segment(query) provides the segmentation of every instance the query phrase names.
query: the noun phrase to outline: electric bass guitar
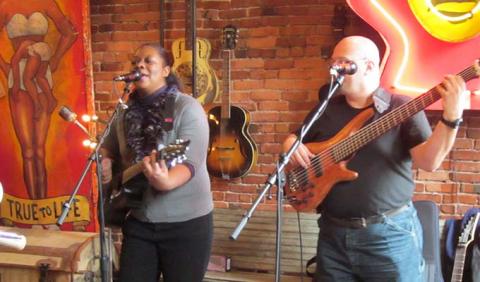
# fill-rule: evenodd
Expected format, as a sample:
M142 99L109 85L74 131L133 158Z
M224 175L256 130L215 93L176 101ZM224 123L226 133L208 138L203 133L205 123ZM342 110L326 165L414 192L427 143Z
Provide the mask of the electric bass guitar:
M379 137L408 118L421 111L442 97L433 87L425 93L396 108L378 119L363 127L374 115L374 110L370 108L360 113L332 138L323 142L313 143L307 143L306 147L315 155L311 160L311 166L304 168L300 166L287 168L285 193L289 202L296 210L301 211L313 210L321 203L334 185L339 182L346 181L351 181L357 178L357 172L347 169L348 157L370 142ZM467 81L479 76L480 72L479 59L474 65L457 74Z
M195 0L185 0L185 38L175 40L172 44L172 53L174 57L174 61L173 70L182 83L187 93L189 92L203 105L211 103L218 98L219 92L218 79L213 69L208 62L211 52L211 45L209 41L203 38L196 38L195 59L193 61L193 50L192 33L195 27Z
M236 44L237 30L234 26L229 25L225 27L223 31L224 39L224 50L222 51L223 63L223 85L222 102L220 106L213 107L208 111L207 115L210 128L210 140L207 158L207 169L212 176L224 179L238 178L247 174L254 165L257 157L257 150L256 146L248 132L250 117L249 113L241 107L230 105L230 59Z
M144 191L147 186L147 180L142 172L142 164L138 163L131 166L120 173L115 175L110 182L104 185L105 196L104 205L104 211L105 221L107 225L122 226L126 216L131 208L139 207L142 201ZM172 168L177 164L183 162L186 158L185 153L189 148L190 140L183 141L179 139L173 143L158 150L157 155L157 163L161 160L165 160L167 167Z
M480 218L480 213L476 213L475 215L471 217L460 235L456 249L454 263L451 280L453 282L463 282L463 273L466 255L467 249L470 243L474 241L476 228Z

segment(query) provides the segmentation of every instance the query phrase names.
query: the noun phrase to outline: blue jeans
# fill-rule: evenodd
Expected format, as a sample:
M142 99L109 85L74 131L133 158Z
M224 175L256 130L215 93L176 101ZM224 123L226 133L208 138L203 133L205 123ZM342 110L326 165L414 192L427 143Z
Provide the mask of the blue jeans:
M315 282L334 281L404 281L409 282L422 281L424 262L422 254L423 239L422 229L415 209L411 203L408 209L396 215L389 217L384 215L381 223L371 224L365 228L353 229L336 226L327 219L323 218L318 219L320 230L317 248L317 265Z

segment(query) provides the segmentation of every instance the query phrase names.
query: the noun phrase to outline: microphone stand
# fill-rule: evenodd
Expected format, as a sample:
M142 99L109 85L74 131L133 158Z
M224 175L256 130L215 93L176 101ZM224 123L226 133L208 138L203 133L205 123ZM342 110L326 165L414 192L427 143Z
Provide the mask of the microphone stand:
M107 123L105 128L98 140L97 146L88 159L83 171L72 192L68 201L63 204L62 214L60 216L57 220L57 225L61 226L65 220L71 207L75 197L85 177L89 171L94 161L96 162L96 170L98 186L99 202L99 208L98 213L100 229L100 261L101 281L104 282L111 281L111 277L109 275L108 266L110 265L111 261L107 255L105 237L105 232L104 201L102 182L102 172L101 157L99 151L104 142L106 137L110 131L112 123L117 117L121 109L126 109L127 107L123 100L125 96L131 92L130 85L132 83L128 82L125 87L121 99L120 97L114 111Z
M229 239L236 240L245 226L252 216L255 210L269 189L276 183L277 187L277 203L276 236L275 279L276 282L280 282L280 268L281 230L283 203L283 192L285 181L284 170L289 161L291 156L302 142L303 139L314 123L324 112L330 99L343 82L344 78L343 74L336 73L334 82L327 96L317 107L316 113L309 118L303 125L297 138L290 148L287 153L280 154L275 173L270 174L264 185L262 190L237 226L231 234Z

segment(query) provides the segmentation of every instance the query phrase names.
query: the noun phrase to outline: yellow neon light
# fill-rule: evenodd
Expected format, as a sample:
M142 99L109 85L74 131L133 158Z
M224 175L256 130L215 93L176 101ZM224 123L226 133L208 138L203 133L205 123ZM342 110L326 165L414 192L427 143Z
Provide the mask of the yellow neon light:
M399 33L402 40L403 46L404 55L400 65L397 73L394 79L393 86L398 89L410 92L419 93L425 93L428 89L405 85L401 84L400 79L404 74L410 54L409 46L410 46L408 38L403 28L384 8L381 4L379 4L377 0L369 0L373 5L393 26ZM384 60L389 57L385 56ZM389 44L385 41L387 45Z

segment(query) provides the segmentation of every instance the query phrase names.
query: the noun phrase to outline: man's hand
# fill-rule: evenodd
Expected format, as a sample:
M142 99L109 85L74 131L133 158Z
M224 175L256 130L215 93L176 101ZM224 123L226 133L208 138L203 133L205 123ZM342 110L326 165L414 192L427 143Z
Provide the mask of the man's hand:
M315 156L304 144L300 144L297 149L292 155L290 160L291 164L295 165L299 165L305 168L306 168L311 165L311 163L310 159ZM298 138L294 135L292 134L287 137L282 146L285 153L287 152L296 140Z

